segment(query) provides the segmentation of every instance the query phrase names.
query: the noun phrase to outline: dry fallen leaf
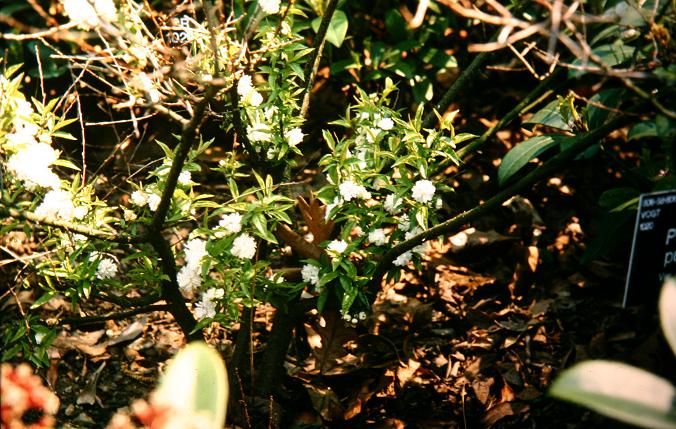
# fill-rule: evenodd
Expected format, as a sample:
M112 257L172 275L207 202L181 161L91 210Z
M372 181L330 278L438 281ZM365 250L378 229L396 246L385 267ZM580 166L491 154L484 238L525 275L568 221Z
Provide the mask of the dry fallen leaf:
M299 196L297 199L298 203L298 207L304 219L313 238L311 243L318 244L329 239L333 231L334 226L334 222L325 220L327 206L324 205L311 194L308 202L304 198Z
M55 339L52 344L51 347L59 350L59 354L63 356L65 351L72 350L77 350L92 357L102 355L106 352L107 344L108 343L96 344L104 334L106 330L97 330L99 331L70 333L64 332Z

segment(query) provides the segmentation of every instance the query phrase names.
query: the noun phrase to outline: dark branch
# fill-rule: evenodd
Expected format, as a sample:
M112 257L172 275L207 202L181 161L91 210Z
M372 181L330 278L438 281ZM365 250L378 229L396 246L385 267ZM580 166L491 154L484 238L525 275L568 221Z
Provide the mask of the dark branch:
M300 114L301 117L305 118L308 112L311 92L321 60L323 50L325 43L326 35L330 22L338 4L338 0L330 0L324 12L314 43L314 48L304 71L306 82Z
M79 317L73 317L61 319L57 322L62 325L81 326L91 324L104 322L110 320L120 320L129 318L136 315L160 311L169 311L169 306L164 304L160 305L151 305L120 312L114 312L99 316Z

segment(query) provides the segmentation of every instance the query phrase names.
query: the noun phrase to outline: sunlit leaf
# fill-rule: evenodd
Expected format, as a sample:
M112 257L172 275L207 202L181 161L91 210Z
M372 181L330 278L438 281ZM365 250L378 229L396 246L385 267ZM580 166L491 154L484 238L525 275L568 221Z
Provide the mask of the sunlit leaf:
M672 407L676 400L676 389L667 381L646 371L623 363L599 360L580 363L562 373L553 384L550 390L552 396L579 404L607 416L642 427L654 429L676 429L676 415Z
M507 153L503 159L498 171L498 178L500 185L504 184L531 160L548 149L561 143L571 139L571 137L556 135L544 135L535 137L520 143Z
M160 385L156 393L156 400L160 403L172 406L178 412L184 415L199 415L205 417L208 426L201 426L207 429L220 429L224 426L229 390L224 363L217 352L202 342L195 342L187 346L177 354L162 377Z
M666 280L662 289L659 302L659 309L662 327L665 336L674 354L676 355L676 280L672 277ZM676 236L674 236L670 239L676 240ZM673 228L668 231L670 231L676 232Z

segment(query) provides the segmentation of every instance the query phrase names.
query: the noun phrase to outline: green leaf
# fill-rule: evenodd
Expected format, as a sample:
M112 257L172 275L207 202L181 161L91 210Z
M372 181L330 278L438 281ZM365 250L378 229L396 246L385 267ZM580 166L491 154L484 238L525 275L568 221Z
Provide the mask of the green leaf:
M626 45L620 42L604 45L592 50L592 53L599 57L599 58L606 66L613 67L630 61L633 57L636 50L633 46ZM569 72L569 77L574 78L578 78L586 74L588 72L584 68L580 69L571 69ZM572 63L576 66L587 66L591 68L599 68L596 64L589 61L585 64L579 58Z
M159 402L172 406L180 416L194 416L198 414L206 419L199 421L206 423L205 429L220 429L224 426L229 392L229 388L223 361L217 352L202 342L193 342L180 351L168 367L155 394Z
M659 309L662 328L665 337L671 348L673 353L676 355L676 280L672 277L666 280L662 289L659 302Z
M558 99L551 102L544 107L523 123L526 124L540 124L566 131L573 131L572 124L565 121L560 112L560 102Z
M553 384L550 390L552 396L579 404L607 416L642 427L654 429L676 429L676 415L671 407L676 401L676 389L668 381L641 369L617 362L598 360L580 363L562 373Z
M255 233L260 237L268 241L276 244L277 240L267 228L267 221L264 215L260 213L256 213L252 216L251 221L255 229Z
M337 47L341 46L347 33L348 27L348 19L346 14L340 10L336 10L333 15L326 33L326 40ZM311 25L314 31L318 32L321 22L321 16L312 21Z
M58 293L50 291L41 296L41 297L32 304L30 308L33 309L37 308L44 304L53 298Z
M574 138L558 135L544 135L535 137L520 143L507 153L503 159L498 171L498 181L501 186L531 160L551 147L573 139Z
M600 92L591 97L588 107L588 125L589 129L594 129L599 127L604 124L604 123L612 112L611 110L618 108L622 102L625 91L623 88L615 88L606 90Z

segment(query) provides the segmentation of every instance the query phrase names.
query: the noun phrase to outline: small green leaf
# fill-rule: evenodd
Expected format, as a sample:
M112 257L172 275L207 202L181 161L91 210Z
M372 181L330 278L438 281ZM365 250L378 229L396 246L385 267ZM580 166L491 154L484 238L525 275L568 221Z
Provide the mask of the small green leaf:
M549 391L552 396L582 405L607 416L642 427L654 429L676 429L676 415L672 408L676 400L676 389L667 381L644 370L617 362L598 360L580 363L562 373L555 381Z
M517 145L505 155L498 170L498 179L501 186L505 184L508 180L522 168L531 160L551 147L573 139L574 138L558 135L543 135L529 139Z
M604 123L611 114L613 110L618 108L622 102L625 91L623 88L614 88L612 89L604 90L591 97L588 107L588 123L589 129L594 129L599 127L604 124Z
M340 10L336 10L333 15L326 33L326 40L337 47L341 46L347 33L349 21L346 14ZM312 21L311 25L314 31L318 32L321 22L321 16Z
M560 112L560 102L558 99L551 102L544 107L523 123L526 124L540 124L566 131L573 131L572 124L565 121Z

